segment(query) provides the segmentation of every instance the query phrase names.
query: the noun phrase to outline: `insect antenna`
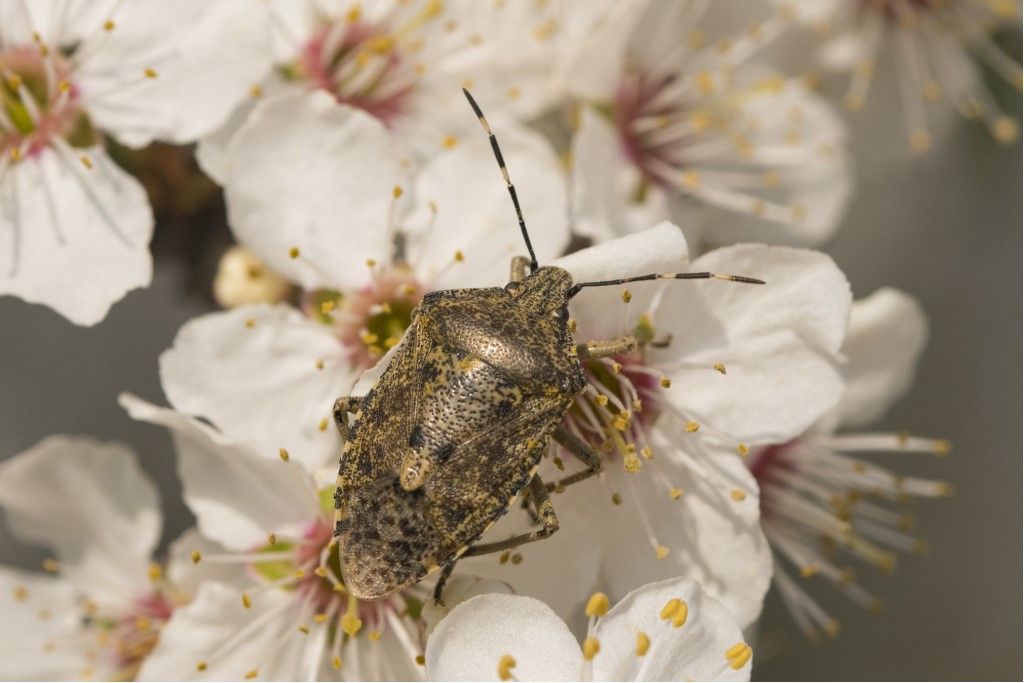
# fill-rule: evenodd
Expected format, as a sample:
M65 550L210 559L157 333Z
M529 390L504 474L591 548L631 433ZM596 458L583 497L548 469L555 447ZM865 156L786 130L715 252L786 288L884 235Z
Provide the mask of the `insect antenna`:
M649 274L617 279L576 283L568 292L568 298L572 298L584 288L589 287L609 286L641 281L677 279L681 280L704 279L715 279L742 283L762 285L766 283L762 280L745 276L707 272L685 272L683 273Z
M520 229L530 256L530 272L536 271L538 263L526 226L515 188L511 181L509 173L497 140L480 107L467 89L463 87L463 92L474 112L488 136L490 143L513 203L516 213Z

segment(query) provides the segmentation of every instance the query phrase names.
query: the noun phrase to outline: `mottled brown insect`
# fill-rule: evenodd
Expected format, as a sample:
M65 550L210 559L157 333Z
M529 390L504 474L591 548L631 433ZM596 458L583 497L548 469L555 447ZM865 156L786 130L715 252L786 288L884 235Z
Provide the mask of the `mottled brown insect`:
M574 283L569 273L557 267L538 267L518 200L496 140L474 99L465 93L487 134L510 193L530 258L516 257L512 262L510 282L503 288L445 290L427 294L413 314L409 329L377 384L362 397L339 397L334 406L335 421L345 441L337 480L335 530L345 588L359 599L379 599L442 569L433 596L439 601L444 582L460 557L490 553L548 537L559 528L549 493L599 473L602 461L592 449L559 423L586 382L582 361L625 353L638 347L634 337L575 344L569 322L568 301L583 288L643 280L718 278L761 284L755 279L707 273L651 274L617 280ZM541 527L500 542L473 544L524 492ZM553 482L543 482L536 470L551 438L586 464L585 469Z

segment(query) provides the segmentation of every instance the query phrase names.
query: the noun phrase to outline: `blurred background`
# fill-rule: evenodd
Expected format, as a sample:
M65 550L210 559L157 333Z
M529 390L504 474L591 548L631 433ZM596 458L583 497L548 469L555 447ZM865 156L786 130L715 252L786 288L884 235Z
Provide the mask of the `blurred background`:
M860 613L823 585L813 593L843 622L839 638L815 645L805 642L775 597L767 603L754 674L759 679L1008 679L1021 677L1021 318L1021 150L997 147L981 125L960 125L949 144L939 145L929 158L901 171L871 159L857 159L860 187L839 237L826 249L846 273L858 298L886 285L901 288L918 297L930 318L932 335L912 391L877 427L951 439L955 449L949 458L902 456L890 465L901 471L951 481L957 489L953 498L915 502L913 511L931 547L925 558L904 558L894 576L862 574L866 586L885 598L889 609L879 617ZM146 178L160 219L154 244L156 270L152 287L129 294L100 325L90 329L75 327L47 309L0 297L0 459L16 455L52 433L83 434L130 443L164 494L164 545L192 523L190 514L181 502L170 441L164 431L129 419L116 404L117 393L128 390L156 403L166 403L158 379L157 358L187 319L215 307L208 290L218 257L229 241L216 189L194 171L187 153L169 148L143 157L127 155L119 160ZM44 552L17 543L0 524L0 563L38 569ZM172 194L171 184L187 189Z

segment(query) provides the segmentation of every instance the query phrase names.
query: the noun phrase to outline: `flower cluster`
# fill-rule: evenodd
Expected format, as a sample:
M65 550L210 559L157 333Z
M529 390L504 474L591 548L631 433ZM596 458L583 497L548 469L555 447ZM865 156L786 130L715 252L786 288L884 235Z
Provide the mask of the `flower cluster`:
M997 43L1000 26L1021 20L1019 2L781 1L742 4L632 0L506 1L141 0L92 2L0 0L0 292L49 306L75 324L94 325L129 290L149 284L154 213L143 185L117 155L155 141L192 146L198 166L221 187L232 243L208 286L219 307L186 323L157 362L168 408L123 393L120 403L131 417L170 431L185 502L197 525L162 550L160 500L128 447L81 437L54 436L0 464L0 505L15 536L53 551L41 574L0 567L0 676L39 679L274 680L749 680L755 659L750 643L772 587L807 637L836 636L840 622L812 596L819 579L866 610L882 603L858 581L858 563L891 572L898 556L924 548L903 505L909 498L948 496L950 483L910 476L866 453L949 453L946 439L867 431L910 387L929 328L913 296L887 287L855 302L846 276L820 247L837 234L854 191L852 148L868 142L838 105L874 111L919 154L942 142L942 98L967 117L982 118L1000 143L1016 141L1018 123L997 107L981 68L1020 88L1022 70ZM488 310L491 339L464 343L430 306L472 287L520 303L543 272L568 282L519 318ZM422 552L426 578L367 600L351 572L375 562L408 563L421 546L486 512L459 553ZM581 376L579 391L511 371L492 358L517 352L531 363L556 342L541 335L558 323L569 331L568 362ZM456 485L498 457L532 465L506 505L508 483L470 495ZM377 444L353 494L344 472L363 434L383 424L403 441ZM565 405L528 436L512 438L535 416L515 409L526 399L555 392ZM363 556L344 541L370 501L381 513L355 536L386 536L384 555ZM400 371L415 397L404 404L392 394L361 410ZM459 383L484 383L469 409L441 396ZM402 517L412 498L443 501L435 517ZM830 95L836 80L808 75L848 67L837 103ZM450 440L437 453L418 450L442 431ZM514 337L528 348L494 350ZM788 68L797 45L802 66Z

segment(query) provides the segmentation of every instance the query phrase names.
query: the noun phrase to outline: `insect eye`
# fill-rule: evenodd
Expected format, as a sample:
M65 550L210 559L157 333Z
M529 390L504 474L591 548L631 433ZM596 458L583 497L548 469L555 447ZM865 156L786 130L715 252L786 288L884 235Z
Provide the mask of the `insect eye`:
M515 291L520 287L521 283L519 282L510 282L505 285L506 291Z

